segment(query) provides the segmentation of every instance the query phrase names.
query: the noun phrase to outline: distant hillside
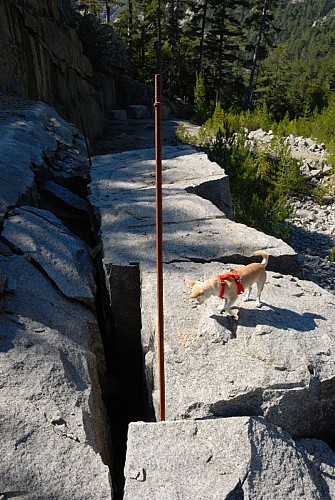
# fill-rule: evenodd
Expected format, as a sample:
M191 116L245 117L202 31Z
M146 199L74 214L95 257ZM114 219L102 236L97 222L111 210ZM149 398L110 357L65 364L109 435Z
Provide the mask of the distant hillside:
M330 96L335 89L335 0L280 0L274 16L274 24L277 30L273 38L273 47L262 67L259 80L261 84L257 90L266 96L267 105L277 119L283 118L284 114L288 111L291 118L297 116L307 116L314 110L320 110L327 106Z
M334 48L335 32L334 34L335 22L335 0L281 0L275 15L275 23L279 30L276 41L278 43L288 43L292 55L300 57L303 57L307 49L309 52L316 43L318 50L322 48L326 51L330 48Z

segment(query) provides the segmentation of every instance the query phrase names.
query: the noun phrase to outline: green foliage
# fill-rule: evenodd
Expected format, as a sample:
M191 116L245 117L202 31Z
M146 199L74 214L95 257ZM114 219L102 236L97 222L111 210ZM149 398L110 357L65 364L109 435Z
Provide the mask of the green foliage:
M116 38L113 30L108 24L102 24L98 17L92 14L89 14L82 17L78 31L79 36L83 44L85 54L90 60L94 69L103 72L108 66L112 64L113 56L115 57L115 42ZM123 53L125 62L126 60L126 55L123 47L120 43L118 49ZM119 53L117 57L121 57Z
M335 248L334 246L331 250L330 254L328 258L329 261L333 263L335 262Z
M238 126L238 120L236 116L231 121L232 114L225 113L218 106L211 120L205 123L209 132L211 125L216 133L215 139L209 147L209 157L223 167L229 177L230 187L232 195L235 220L264 232L286 240L290 238L290 226L287 220L291 212L290 197L304 195L307 191L307 180L301 173L298 163L290 156L290 152L286 142L282 139L275 138L268 149L260 148L252 152L247 141L244 129ZM250 120L251 113L238 118L242 122L246 115ZM219 115L222 121L219 125Z
M209 116L209 111L208 106L206 102L206 97L205 80L201 72L197 77L196 81L196 85L194 91L194 115L192 121L197 124L203 124Z
M102 5L100 0L85 0L85 2L82 2L84 6L84 10L86 14L91 13L97 15L101 13L102 11Z
M314 122L315 136L326 142L334 139L334 132L331 128L332 114L322 112L331 108L335 86L335 19L332 15L333 0L308 0L301 2L270 0L202 0L172 0L164 4L155 0L117 0L109 3L110 8L118 6L117 20L113 22L113 28L125 46L132 66L132 75L142 82L152 84L153 77L157 70L157 55L160 47L162 61L165 91L184 98L195 105L195 121L201 124L212 111L212 102L219 103L226 112L242 113L241 118L249 129L261 127L267 130L280 123L283 131L303 131L301 135L310 135L310 121ZM84 21L89 24L81 29L86 52L95 66L99 65L105 50L103 43L106 37L93 21ZM102 9L106 4L105 0L77 0L76 5L86 5L86 11L102 17ZM198 93L200 70L206 92L205 101ZM245 114L246 100L253 113ZM158 29L161 25L161 42L158 48ZM322 117L316 123L316 118L321 113Z

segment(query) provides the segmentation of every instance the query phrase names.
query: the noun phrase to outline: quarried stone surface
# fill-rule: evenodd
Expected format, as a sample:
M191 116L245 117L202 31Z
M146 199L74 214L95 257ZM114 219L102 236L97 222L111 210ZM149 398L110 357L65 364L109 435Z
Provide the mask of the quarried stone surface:
M18 3L11 0L3 0L0 5L0 44L2 48L2 57L0 63L0 85L3 90L28 98L45 102L54 107L69 121L81 128L83 122L87 133L91 138L102 132L103 116L102 95L87 81L93 77L93 71L90 61L83 53L83 47L78 35L74 29L59 23L58 16L58 3L54 0L47 2L39 0L22 0Z
M109 439L107 421L99 387L98 372L104 377L103 351L95 317L84 305L68 301L58 292L49 279L22 256L0 256L0 266L9 280L15 284L15 290L5 295L4 307L0 315L0 388L1 437L0 444L0 492L7 496L12 492L28 500L57 499L62 500L111 499L111 492L108 463L109 457Z
M228 262L248 262L253 252L259 249L267 250L273 256L270 266L274 270L299 274L300 268L294 251L282 241L230 220L231 212L231 200L228 178L218 165L208 160L207 156L188 146L163 148L163 258L165 262L196 260L202 262L217 260ZM131 262L139 262L143 268L152 269L155 265L155 169L154 150L148 149L110 155L93 157L91 191L90 200L99 212L101 220L101 234L106 264L127 265Z
M163 422L154 424L134 423L130 425L128 437L128 451L125 469L126 482L124 500L162 500L187 500L260 499L266 500L326 499L333 498L334 492L335 455L325 444L317 440L303 441L296 445L288 434L267 423L265 419L258 417L237 417L233 418L183 422Z
M190 290L185 283L185 278L204 279L238 266L232 265L224 266L220 263L203 264L175 263L164 267L164 321L167 419L222 417L241 415L264 415L268 421L285 429L294 436L329 437L334 434L335 392L335 305L334 296L311 282L300 280L289 275L269 272L262 296L263 307L255 308L256 288L251 292L251 300L244 302L241 296L233 309L236 318L228 317L217 312L221 299L213 298L200 306L189 298ZM156 325L155 277L153 273L142 273L142 342L146 354L148 378L153 392L153 403L158 417L158 381Z

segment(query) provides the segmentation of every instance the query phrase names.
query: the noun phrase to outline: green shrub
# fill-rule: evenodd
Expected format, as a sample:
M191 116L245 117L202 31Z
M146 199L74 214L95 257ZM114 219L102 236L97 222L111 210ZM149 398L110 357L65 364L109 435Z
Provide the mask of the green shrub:
M230 127L229 122L225 121L219 129L209 153L211 159L223 167L229 177L235 220L287 241L290 236L290 225L288 219L292 210L289 200L291 196L304 195L307 191L307 179L302 175L298 164L290 155L289 149L284 140L277 139L266 149L251 150L246 139L245 131L241 129L237 132Z
M194 90L194 114L191 121L196 124L201 125L210 117L213 112L214 106L212 102L208 103L206 99L206 94L205 81L201 72L198 76L197 74L195 89Z

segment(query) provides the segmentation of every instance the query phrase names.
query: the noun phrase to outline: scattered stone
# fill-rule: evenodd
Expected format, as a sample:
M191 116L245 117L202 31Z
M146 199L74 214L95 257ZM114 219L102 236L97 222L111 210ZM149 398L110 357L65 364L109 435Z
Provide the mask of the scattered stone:
M335 203L333 202L329 205L320 206L309 197L304 200L292 200L294 209L291 217L292 227L292 234L290 242L291 246L300 254L300 258L305 278L315 282L332 293L335 293L335 263L328 261L329 257L332 250L335 246Z

